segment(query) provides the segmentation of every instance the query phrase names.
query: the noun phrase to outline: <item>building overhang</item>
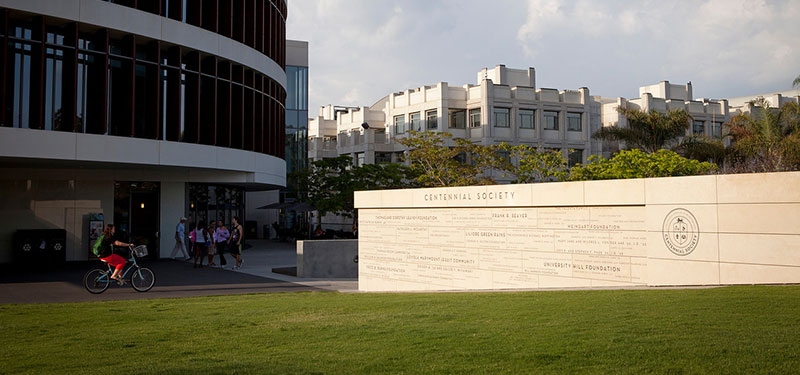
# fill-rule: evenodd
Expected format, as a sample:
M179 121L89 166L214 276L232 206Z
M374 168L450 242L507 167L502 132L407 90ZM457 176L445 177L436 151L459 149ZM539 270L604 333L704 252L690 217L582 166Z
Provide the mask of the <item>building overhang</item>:
M286 167L284 159L250 151L196 144L124 137L30 129L0 128L0 166L12 168L61 169L106 169L115 171L137 171L143 180L151 179L162 181L168 180L203 183L221 183L241 186L249 190L268 190L286 187Z

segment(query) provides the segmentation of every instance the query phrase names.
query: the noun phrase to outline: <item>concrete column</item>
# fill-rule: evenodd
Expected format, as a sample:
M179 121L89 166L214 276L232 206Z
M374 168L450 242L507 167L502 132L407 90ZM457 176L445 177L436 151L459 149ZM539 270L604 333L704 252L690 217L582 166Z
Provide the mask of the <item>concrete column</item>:
M492 125L491 110L493 107L493 82L489 79L481 81L481 108L482 136L482 140L486 145L485 141L492 136Z
M448 130L450 126L449 121L449 104L448 97L449 89L448 83L444 82L440 82L437 87L440 92L440 107L436 110L438 110L439 120L437 124L438 126L438 131L442 132Z
M175 244L175 230L180 218L185 215L185 189L185 183L181 182L161 182L160 187L160 231L159 242L160 246L159 253L159 258L168 258Z

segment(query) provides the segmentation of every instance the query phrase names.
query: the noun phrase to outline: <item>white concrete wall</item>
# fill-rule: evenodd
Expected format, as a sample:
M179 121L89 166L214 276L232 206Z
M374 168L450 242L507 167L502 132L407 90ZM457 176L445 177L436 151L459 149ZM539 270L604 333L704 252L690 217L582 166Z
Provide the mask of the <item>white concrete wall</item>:
M8 263L12 261L14 232L18 229L65 229L67 233L66 260L87 260L89 255L88 226L88 214L104 213L106 223L113 223L114 191L114 180L107 175L85 171L63 170L37 170L2 168L0 172L0 228L0 263Z
M359 290L370 291L549 288L554 287L579 287L754 284L777 283L800 283L800 189L800 172L705 176L452 188L356 192L355 203L359 210Z

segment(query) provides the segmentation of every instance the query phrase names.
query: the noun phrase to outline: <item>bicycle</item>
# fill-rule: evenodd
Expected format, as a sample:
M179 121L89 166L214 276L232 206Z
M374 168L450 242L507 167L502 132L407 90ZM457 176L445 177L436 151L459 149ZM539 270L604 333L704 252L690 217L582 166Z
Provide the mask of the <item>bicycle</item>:
M140 266L137 261L137 257L142 257L149 254L145 245L134 246L128 248L130 256L126 263L126 266L131 263L120 277L121 280L129 279L130 285L138 292L147 292L155 285L155 276L152 270L148 268ZM106 270L98 268L88 271L83 278L83 283L88 292L95 294L99 294L104 292L112 282L116 282L120 286L124 285L124 281L117 281L110 278L114 270L109 263L104 262L108 266Z

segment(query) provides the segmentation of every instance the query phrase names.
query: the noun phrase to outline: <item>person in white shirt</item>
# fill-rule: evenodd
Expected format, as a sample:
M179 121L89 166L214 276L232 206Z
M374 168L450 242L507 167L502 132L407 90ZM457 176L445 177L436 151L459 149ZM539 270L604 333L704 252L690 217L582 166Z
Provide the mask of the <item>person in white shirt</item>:
M217 265L213 261L214 256L216 253L216 221L212 220L207 229L206 227L207 234L210 244L208 247L208 267L215 266Z
M171 253L170 257L174 260L179 250L185 259L182 260L186 260L190 259L186 249L185 242L185 237L184 235L185 231L185 227L186 217L181 217L179 222L176 227L175 237L176 243Z

